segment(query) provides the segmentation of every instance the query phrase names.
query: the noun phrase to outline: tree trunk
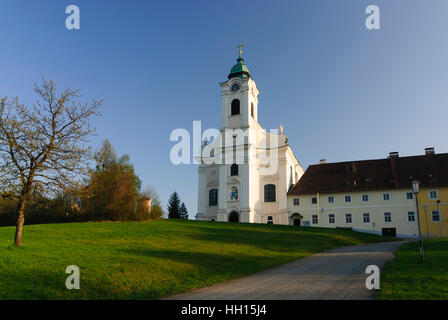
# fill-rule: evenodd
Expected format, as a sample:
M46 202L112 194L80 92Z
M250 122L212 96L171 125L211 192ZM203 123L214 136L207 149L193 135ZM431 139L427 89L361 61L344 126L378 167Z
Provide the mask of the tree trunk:
M22 234L24 222L24 215L26 200L26 195L22 195L20 198L18 205L18 212L16 228L15 239L14 245L17 246L21 247L22 245Z

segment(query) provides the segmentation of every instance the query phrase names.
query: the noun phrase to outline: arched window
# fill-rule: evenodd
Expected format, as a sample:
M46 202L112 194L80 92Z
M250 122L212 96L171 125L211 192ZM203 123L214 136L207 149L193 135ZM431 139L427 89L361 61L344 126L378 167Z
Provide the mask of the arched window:
M210 190L209 191L209 206L217 206L218 198L218 190L216 189L212 189Z
M240 114L240 101L238 99L234 99L231 103L231 115L236 115Z
M276 186L273 184L268 184L264 186L264 201L267 202L276 202Z
M252 102L251 105L251 116L254 117L254 106Z
M239 170L237 169L239 169L237 164L232 164L231 167L231 176L238 176L239 172L238 172Z

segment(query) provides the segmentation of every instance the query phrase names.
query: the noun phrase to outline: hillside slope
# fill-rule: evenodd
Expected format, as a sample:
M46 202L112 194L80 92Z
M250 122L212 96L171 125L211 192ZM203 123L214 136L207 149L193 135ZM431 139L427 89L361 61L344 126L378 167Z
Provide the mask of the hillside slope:
M390 240L379 236L343 230L315 228L297 228L289 226L186 221L159 220L145 223L125 222L74 223L24 226L24 248L11 247L15 229L11 227L0 228L0 299L154 299L250 274L304 257L314 253L342 246ZM67 290L64 285L68 275L65 271L68 265L76 265L80 268L81 290Z

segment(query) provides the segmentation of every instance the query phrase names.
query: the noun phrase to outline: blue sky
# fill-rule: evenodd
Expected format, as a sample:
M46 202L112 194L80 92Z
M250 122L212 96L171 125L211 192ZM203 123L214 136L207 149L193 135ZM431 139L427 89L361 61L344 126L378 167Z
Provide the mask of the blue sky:
M282 122L292 148L304 168L324 158L331 162L385 157L391 151L399 151L401 155L422 154L425 147L435 147L437 152L447 152L448 84L448 2L444 0L419 1L415 0L378 0L226 1L128 1L42 0L38 1L2 0L0 4L0 96L17 96L28 105L34 102L33 83L43 76L56 82L60 88L78 88L86 98L104 98L103 117L93 120L99 134L91 143L96 148L106 137L112 142L118 154L129 154L143 185L153 185L160 195L165 208L170 192L177 190L192 216L196 213L197 181L196 165L171 165L169 153L174 143L169 141L171 130L178 128L192 129L192 120L201 120L203 128L220 128L221 107L219 82L225 81L237 55L236 44L244 42L243 58L259 88L259 121L266 128L277 128ZM81 30L70 31L65 28L65 8L72 3L78 5L81 12ZM381 30L368 31L365 27L365 8L370 4L378 5L381 11Z

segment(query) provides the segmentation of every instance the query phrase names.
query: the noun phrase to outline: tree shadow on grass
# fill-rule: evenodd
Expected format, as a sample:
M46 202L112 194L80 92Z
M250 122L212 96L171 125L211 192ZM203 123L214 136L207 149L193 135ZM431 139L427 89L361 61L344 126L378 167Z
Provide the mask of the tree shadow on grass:
M228 253L224 254L170 250L128 248L119 250L126 253L144 257L149 259L154 258L166 260L167 271L171 269L169 277L171 280L161 279L164 283L164 288L155 292L151 289L141 290L135 293L138 298L158 298L214 284L220 282L245 276L265 270L290 261L295 259L287 255L283 256L279 255L274 258L268 256ZM187 264L187 266L181 267L175 263ZM157 270L157 272L162 272L165 270ZM172 278L177 278L182 280L176 280ZM146 263L143 259L141 263Z
M281 232L267 232L263 230L254 230L248 229L242 230L238 228L224 228L224 229L195 226L195 232L181 232L177 234L192 240L202 241L206 241L214 243L224 243L229 244L254 246L260 249L276 252L288 253L295 252L304 252L313 253L331 249L341 246L352 245L361 242L355 233L348 232L341 234L314 232L304 231L301 229L292 229Z
M65 287L66 280L69 274L65 274L63 269L58 272L52 272L44 270L37 270L33 273L29 272L0 272L1 278L0 299L5 300L46 300L63 299L68 300L89 299L99 299L108 296L110 291L106 287L102 288L102 284L88 279L81 274L80 280L81 288L78 290L70 290Z

